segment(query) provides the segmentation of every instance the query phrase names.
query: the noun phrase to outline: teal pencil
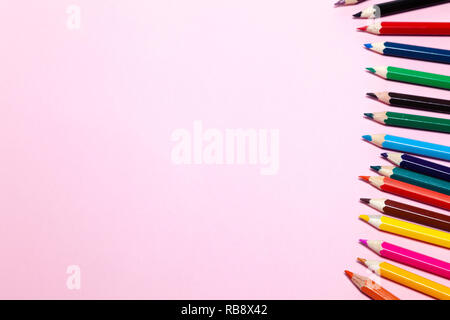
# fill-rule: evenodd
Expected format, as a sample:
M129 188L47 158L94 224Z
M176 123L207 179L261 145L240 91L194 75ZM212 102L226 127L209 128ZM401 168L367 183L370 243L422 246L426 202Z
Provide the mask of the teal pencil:
M371 168L383 176L414 185L431 190L449 195L450 195L450 182L418 173L412 171L397 167L393 166L371 166Z

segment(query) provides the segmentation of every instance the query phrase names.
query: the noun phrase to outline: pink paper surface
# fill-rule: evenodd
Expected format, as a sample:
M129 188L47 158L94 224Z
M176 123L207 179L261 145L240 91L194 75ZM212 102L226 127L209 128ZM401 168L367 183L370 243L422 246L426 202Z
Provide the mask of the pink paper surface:
M0 2L0 27L2 38L0 85L0 209L2 220L0 224L0 298L75 299L131 298L160 299L366 299L344 275L344 268L366 276L371 272L356 262L356 256L383 260L357 242L359 238L380 239L448 262L450 255L446 249L380 232L358 219L359 214L378 214L358 201L360 197L387 197L356 177L370 174L369 165L386 164L377 148L361 140L362 134L385 133L449 145L449 135L386 127L362 118L363 112L392 111L427 114L423 112L392 108L365 98L365 92L384 90L450 99L448 91L385 81L364 71L367 66L390 65L450 75L449 65L384 57L363 49L363 43L387 40L450 49L449 37L379 37L354 30L370 21L352 19L351 15L374 2L334 9L331 1L278 1L234 0L146 1L79 0L75 2L10 0ZM247 128L280 129L279 174L262 176L257 165L174 165L171 160L171 132L180 127L191 131L194 120L201 120L205 128ZM389 17L384 21L448 21L449 5L445 5ZM429 299L423 295L391 282L372 278L402 299ZM81 268L81 289L68 290L66 268L72 264ZM66 8L73 3L81 8L80 29L68 30ZM449 280L404 267L448 286ZM413 203L394 196L388 198Z

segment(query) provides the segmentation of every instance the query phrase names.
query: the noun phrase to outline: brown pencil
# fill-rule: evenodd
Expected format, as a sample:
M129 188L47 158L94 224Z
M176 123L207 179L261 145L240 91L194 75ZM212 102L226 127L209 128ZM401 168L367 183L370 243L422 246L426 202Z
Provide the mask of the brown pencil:
M433 211L387 199L375 199L361 198L360 200L375 209L387 215L435 228L450 232L450 216Z
M345 273L347 276L359 290L371 298L375 300L400 300L400 299L385 289L375 282L366 277L353 273L345 269Z

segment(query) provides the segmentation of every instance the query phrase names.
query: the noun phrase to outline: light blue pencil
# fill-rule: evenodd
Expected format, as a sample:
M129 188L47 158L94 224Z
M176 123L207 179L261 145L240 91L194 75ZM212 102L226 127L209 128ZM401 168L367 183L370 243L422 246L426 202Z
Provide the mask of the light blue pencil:
M450 161L450 147L448 146L431 143L400 137L384 134L375 134L373 135L366 135L362 138L382 148L406 152L429 157Z

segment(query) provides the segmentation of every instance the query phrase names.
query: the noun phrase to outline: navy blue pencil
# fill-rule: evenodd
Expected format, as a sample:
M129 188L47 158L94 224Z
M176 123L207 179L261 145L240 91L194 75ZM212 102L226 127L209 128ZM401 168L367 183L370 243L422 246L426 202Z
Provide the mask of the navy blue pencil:
M450 168L446 166L439 164L426 160L408 154L402 153L382 153L381 155L396 165L405 169L407 169L430 176L444 180L449 181L450 183Z
M447 50L434 48L417 46L405 44L390 42L381 42L379 43L370 43L363 45L368 49L375 52L379 53L383 55L399 57L413 59L429 61L450 64L450 50Z

